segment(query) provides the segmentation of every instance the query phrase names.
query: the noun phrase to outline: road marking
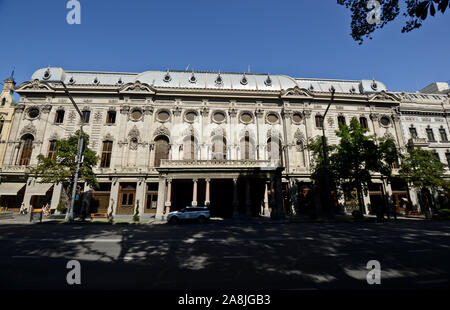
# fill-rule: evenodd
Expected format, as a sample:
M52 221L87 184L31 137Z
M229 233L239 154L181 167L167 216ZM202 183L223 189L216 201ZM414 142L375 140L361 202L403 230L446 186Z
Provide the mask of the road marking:
M409 253L413 253L426 252L433 251L430 249L420 249L418 250L408 250Z
M448 279L437 279L435 280L430 280L420 281L416 281L416 284L429 284L444 283L448 282Z
M63 242L69 243L73 243L88 242L110 242L115 243L120 242L123 240L121 239L99 239L94 238L90 239L81 239L67 240Z

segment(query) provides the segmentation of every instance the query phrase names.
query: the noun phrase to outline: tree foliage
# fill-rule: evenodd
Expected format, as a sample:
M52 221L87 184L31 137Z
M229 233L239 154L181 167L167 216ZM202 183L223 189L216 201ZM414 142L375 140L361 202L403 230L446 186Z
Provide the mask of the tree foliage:
M444 179L445 165L430 151L424 150L420 148L413 149L410 149L406 155L402 157L402 164L399 172L399 176L408 183L419 189L426 188L434 190L441 188L448 190L450 186L449 182Z
M49 158L40 153L37 157L38 159L38 164L36 168L32 169L31 173L38 177L45 183L69 183L73 181L75 175L78 144L78 140L79 130L75 134L67 138L56 141L55 158ZM95 175L92 168L98 163L98 157L95 152L88 147L89 141L89 136L85 133L83 133L84 141L84 145L82 153L83 157L83 161L79 170L79 180L84 182L94 188L99 186Z
M362 44L364 36L372 40L371 34L376 30L383 28L386 24L394 20L399 17L401 12L406 21L401 31L404 32L409 32L422 26L423 21L430 15L434 17L438 10L443 14L450 5L450 0L406 0L402 1L396 0L376 0L380 5L380 23L369 23L367 20L368 15L376 8L368 6L368 0L337 0L338 4L350 9L352 21L351 22L351 34L354 40Z
M329 159L331 184L337 187L341 187L345 192L349 193L356 189L358 197L358 202L361 212L363 209L363 202L362 197L363 191L366 191L374 173L378 173L387 178L391 177L392 171L392 164L398 160L398 154L393 139L387 138L377 139L375 136L367 134L368 130L363 127L356 118L352 118L349 125L341 125L336 134L340 139L339 144L334 146L329 146ZM316 184L322 184L323 174L323 157L321 150L320 138L311 141L308 147L311 151L315 163L312 173L312 177Z

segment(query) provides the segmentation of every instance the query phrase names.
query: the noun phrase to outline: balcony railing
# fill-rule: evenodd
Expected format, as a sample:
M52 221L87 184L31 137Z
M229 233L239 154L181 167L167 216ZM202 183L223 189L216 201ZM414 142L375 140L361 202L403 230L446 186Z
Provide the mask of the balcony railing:
M430 145L426 138L411 138L408 140L408 144L411 146L416 146L421 147Z
M269 169L273 169L279 166L278 162L274 161L264 160L174 160L162 159L161 161L160 168L252 168Z

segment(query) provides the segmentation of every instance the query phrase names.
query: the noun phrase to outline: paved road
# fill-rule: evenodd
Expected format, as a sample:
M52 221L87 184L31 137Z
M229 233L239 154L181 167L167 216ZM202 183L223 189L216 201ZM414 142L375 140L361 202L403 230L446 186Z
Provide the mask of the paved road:
M67 269L66 265L69 260L75 259L81 262L81 283L76 289L142 289L146 290L197 289L305 290L332 289L440 289L449 287L450 273L450 221L404 221L377 223L274 223L222 221L207 224L161 225L58 224L48 223L22 225L0 224L0 289L75 289L66 282ZM369 260L379 260L382 269L380 286L368 285L366 279L367 272L366 265Z

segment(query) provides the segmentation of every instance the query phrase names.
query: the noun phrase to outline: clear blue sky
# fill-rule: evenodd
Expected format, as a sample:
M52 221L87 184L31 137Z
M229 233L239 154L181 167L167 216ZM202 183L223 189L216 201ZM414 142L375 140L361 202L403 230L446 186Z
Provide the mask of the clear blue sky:
M336 0L225 0L173 0L169 1L137 0L79 0L82 7L82 25L70 25L66 23L66 0L0 0L0 77L2 81L8 77L15 65L15 79L19 83L29 80L36 69L48 66L57 66L68 70L130 72L141 72L149 70L183 70L190 64L190 69L229 72L245 72L250 64L251 72L259 73L282 74L303 78L367 79L375 78L385 83L390 90L417 91L433 81L450 81L450 11L445 16L440 13L426 21L423 27L408 34L402 34L400 30L405 20L397 21L376 32L373 40L367 40L361 46L350 37L350 10L336 4Z

